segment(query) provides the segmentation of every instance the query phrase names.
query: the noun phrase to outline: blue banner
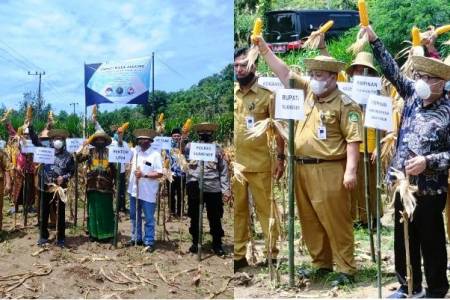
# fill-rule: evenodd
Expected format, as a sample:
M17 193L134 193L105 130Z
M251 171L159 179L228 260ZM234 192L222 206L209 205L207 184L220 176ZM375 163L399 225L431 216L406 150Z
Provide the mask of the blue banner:
M85 64L84 72L85 78L85 94L86 106L103 103L124 104L144 104L148 102L150 83L151 58L140 58L114 62L90 64Z

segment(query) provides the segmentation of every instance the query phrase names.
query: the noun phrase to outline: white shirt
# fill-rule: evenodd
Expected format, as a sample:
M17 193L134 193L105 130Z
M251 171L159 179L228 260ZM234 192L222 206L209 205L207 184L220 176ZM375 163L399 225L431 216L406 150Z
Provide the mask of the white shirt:
M131 161L131 171L128 188L128 192L131 196L136 197L136 178L134 174L136 170L136 155L137 157L137 165L141 171L144 175L154 171L162 174L162 158L160 153L150 148L143 152L139 146L136 146L133 150L132 148L133 157ZM139 199L147 202L154 203L156 202L156 198L159 188L159 179L143 178L142 176L139 180Z

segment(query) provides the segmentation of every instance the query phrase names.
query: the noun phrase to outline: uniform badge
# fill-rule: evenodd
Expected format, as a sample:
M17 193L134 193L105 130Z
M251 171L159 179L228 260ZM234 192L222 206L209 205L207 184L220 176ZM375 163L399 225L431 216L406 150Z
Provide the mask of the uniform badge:
M359 114L357 112L351 111L353 112L349 112L348 117L349 117L349 121L354 122L358 122L359 120Z

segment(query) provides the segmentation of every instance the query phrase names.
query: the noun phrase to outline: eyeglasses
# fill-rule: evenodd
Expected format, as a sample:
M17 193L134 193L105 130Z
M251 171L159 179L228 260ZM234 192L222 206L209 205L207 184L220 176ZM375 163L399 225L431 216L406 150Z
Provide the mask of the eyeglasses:
M420 80L421 79L427 82L437 80L441 78L437 77L434 77L426 74L414 73L413 77L415 81L416 80Z

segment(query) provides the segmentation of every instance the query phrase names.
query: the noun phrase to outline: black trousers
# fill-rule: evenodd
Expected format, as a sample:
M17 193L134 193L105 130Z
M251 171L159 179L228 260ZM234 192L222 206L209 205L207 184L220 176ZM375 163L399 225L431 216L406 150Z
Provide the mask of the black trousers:
M213 239L213 246L220 246L222 243L221 239L224 235L221 222L224 213L222 195L221 193L204 193L203 197L210 229L210 233ZM188 215L191 219L189 231L193 239L193 244L198 244L199 216L199 198L200 192L198 182L187 182L188 206Z
M123 212L126 211L126 179L125 177L126 173L120 173L119 178L119 198L118 209Z
M58 220L57 219L58 225L57 240L60 241L65 239L65 203L59 200L59 198L57 195L53 200L54 193L43 192L43 211L41 212L43 215L43 221L41 225L40 232L41 238L48 239L49 235L48 226L48 222L50 210L50 206L56 206L58 201L59 203Z
M432 298L441 298L445 297L449 286L446 273L447 269L447 256L444 223L442 214L446 203L447 193L431 196L416 196L417 204L413 217L413 221L409 223L409 241L410 255L413 277L413 290L416 291L420 290L422 286L422 281L421 258L423 258L424 271L427 284L427 297ZM394 241L395 261L395 268L399 282L405 288L407 287L406 278L406 261L403 223L400 223L401 213L403 207L398 192L395 197L395 237Z
M182 188L184 189L185 188L181 186L181 181L182 177L180 176L174 176L173 179L174 179L171 185L171 189L170 206L171 214L181 217L182 213L181 209L183 200L181 195L182 189ZM183 177L183 183L185 183L185 177ZM167 184L169 184L168 181Z

